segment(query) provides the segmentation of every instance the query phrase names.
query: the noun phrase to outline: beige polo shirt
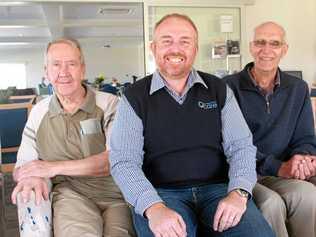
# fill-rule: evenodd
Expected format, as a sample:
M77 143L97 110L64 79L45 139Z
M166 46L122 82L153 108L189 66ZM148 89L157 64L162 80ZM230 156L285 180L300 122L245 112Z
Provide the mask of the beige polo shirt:
M118 99L116 96L107 93L99 92L94 92L90 89L87 89L87 93L84 102L77 111L72 114L64 112L60 104L56 95L49 97L35 105L31 112L24 130L22 140L17 159L17 167L28 161L38 159L53 161L60 161L84 159L89 156L103 152L106 148L106 137L110 137L110 129L114 116ZM105 177L95 177L83 176L79 177L63 176L57 176L52 179L54 185L62 183L91 198L103 198L107 196L114 197L122 197L111 176Z

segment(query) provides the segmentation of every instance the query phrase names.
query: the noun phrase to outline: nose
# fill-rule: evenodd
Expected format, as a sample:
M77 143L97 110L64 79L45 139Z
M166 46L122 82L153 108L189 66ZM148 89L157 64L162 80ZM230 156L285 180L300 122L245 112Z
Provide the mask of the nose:
M180 42L174 41L171 46L170 49L172 52L178 52L182 50L182 47Z
M270 53L272 49L270 45L268 44L270 43L266 43L262 48L261 51L264 53Z
M61 64L60 73L63 74L67 74L68 72L68 64L67 63L63 63Z

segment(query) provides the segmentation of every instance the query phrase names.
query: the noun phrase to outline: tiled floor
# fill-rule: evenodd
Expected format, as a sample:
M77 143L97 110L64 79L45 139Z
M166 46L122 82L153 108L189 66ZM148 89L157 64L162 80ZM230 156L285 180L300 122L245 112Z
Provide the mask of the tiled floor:
M18 231L18 223L16 206L11 203L10 197L12 190L14 186L14 183L10 174L8 174L2 175L0 172L0 210L1 214L0 227L0 236L3 237L17 237L19 236Z

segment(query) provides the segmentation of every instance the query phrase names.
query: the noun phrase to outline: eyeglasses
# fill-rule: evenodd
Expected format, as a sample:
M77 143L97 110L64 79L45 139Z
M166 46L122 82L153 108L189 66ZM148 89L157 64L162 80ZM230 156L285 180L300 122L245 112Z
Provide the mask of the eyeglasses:
M258 47L259 48L263 48L268 44L270 48L274 49L278 49L282 47L284 43L284 42L279 41L275 40L265 41L267 40L254 40L253 42L254 46Z

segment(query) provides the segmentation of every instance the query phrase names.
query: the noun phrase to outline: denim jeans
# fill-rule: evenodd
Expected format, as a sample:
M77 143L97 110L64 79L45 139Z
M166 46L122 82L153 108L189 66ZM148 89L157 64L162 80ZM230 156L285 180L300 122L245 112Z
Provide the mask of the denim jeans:
M168 207L179 213L182 217L186 224L187 237L212 237L224 237L228 236L235 237L275 237L274 233L257 208L252 200L249 200L247 204L247 209L238 225L223 232L218 232L213 230L213 220L219 201L227 195L227 184L212 184L208 185L187 188L167 189L157 188L158 193ZM153 234L149 228L147 219L133 211L133 219L137 234L138 237L153 237Z

